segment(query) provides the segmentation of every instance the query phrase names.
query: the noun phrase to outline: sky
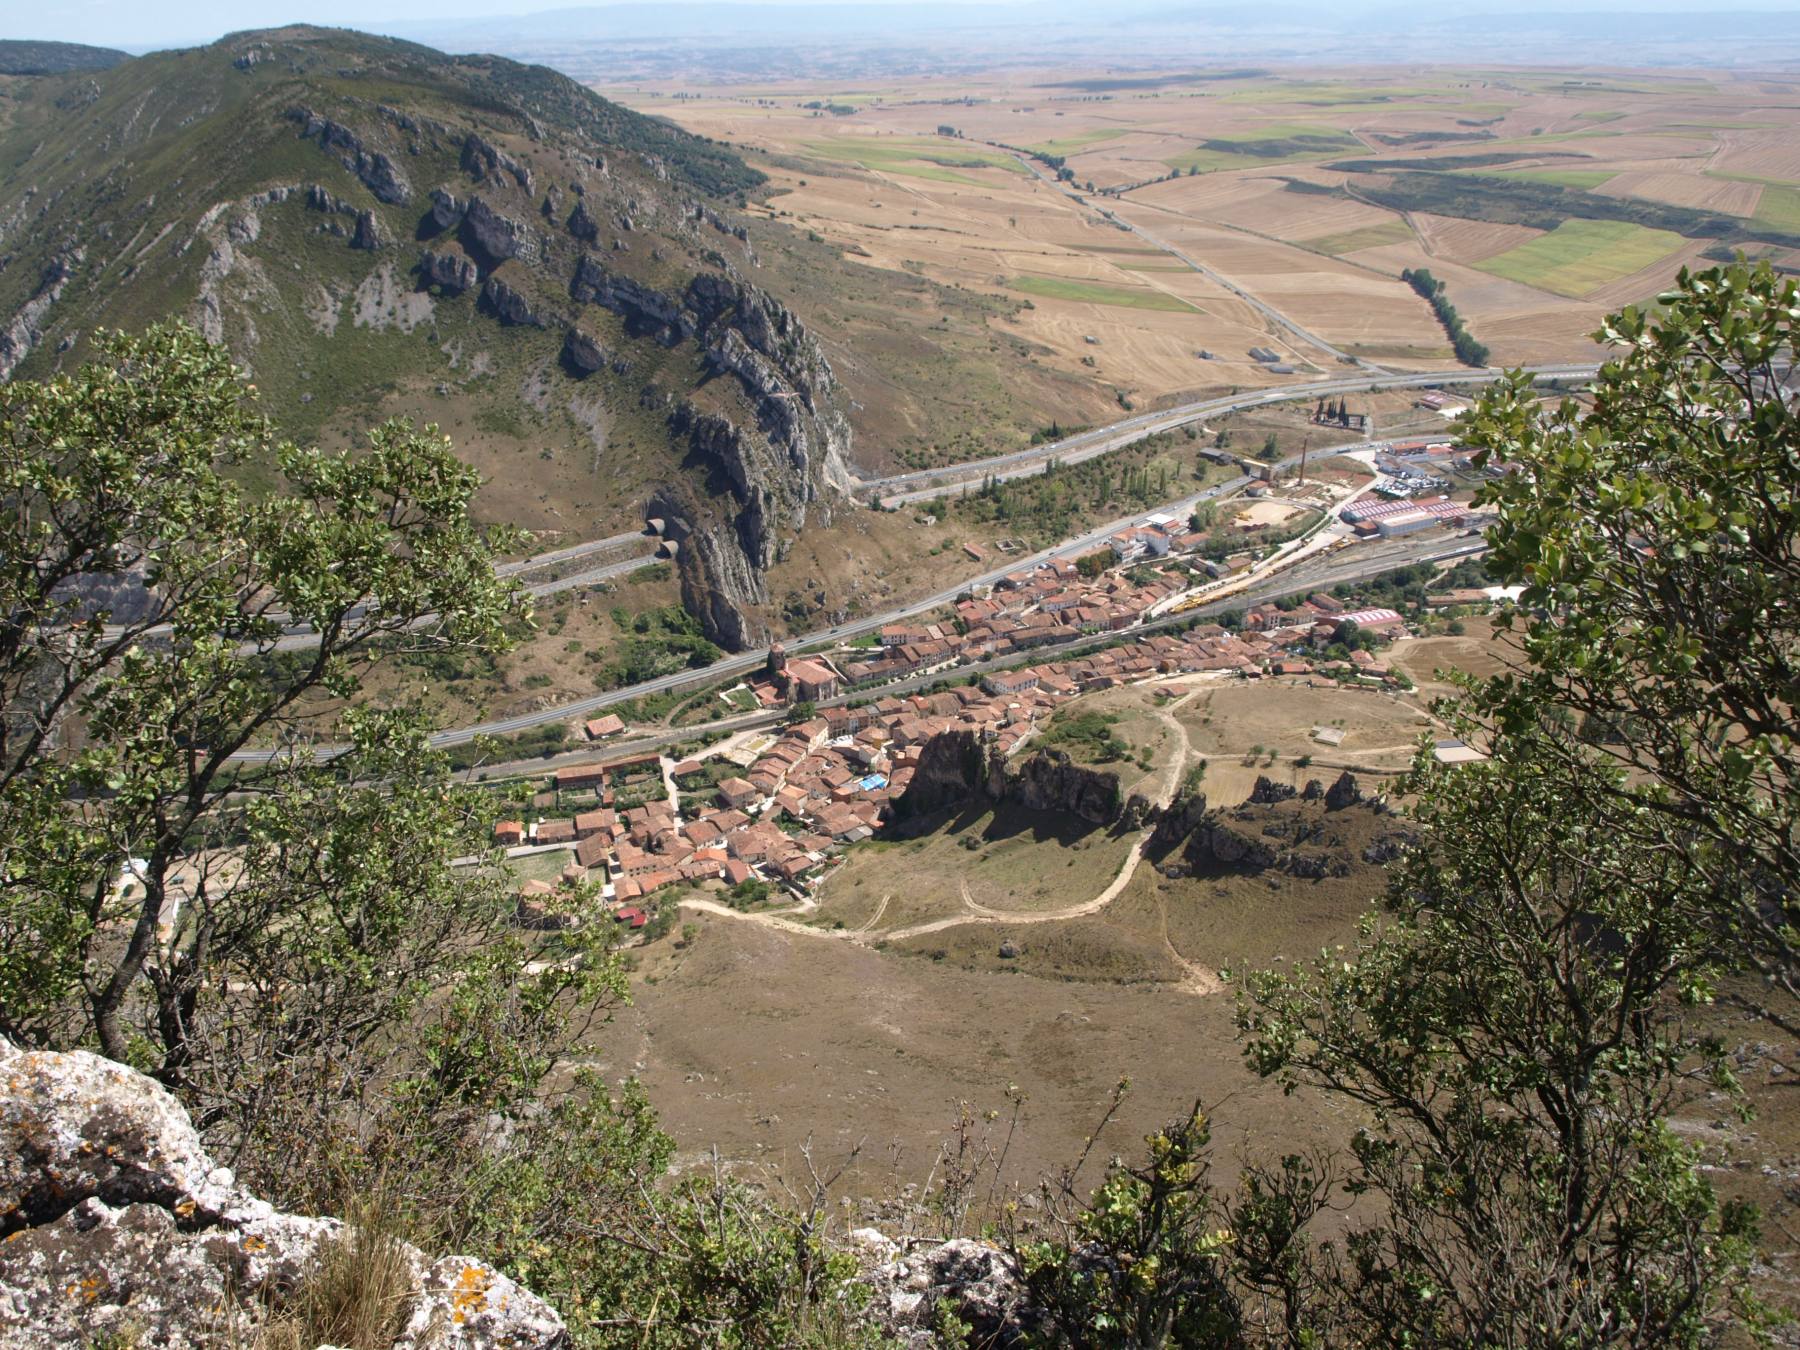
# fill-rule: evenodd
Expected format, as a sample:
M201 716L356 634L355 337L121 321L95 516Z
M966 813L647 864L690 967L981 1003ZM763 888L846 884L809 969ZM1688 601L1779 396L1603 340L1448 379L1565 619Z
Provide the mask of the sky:
M211 41L228 32L300 22L384 31L387 24L452 24L458 21L577 7L554 0L48 0L0 0L0 37L68 41L140 51L153 47L192 45ZM1468 9L1701 10L1722 7L1734 10L1792 11L1800 8L1800 0L1606 0L1528 0L1462 0ZM1277 0L1282 8L1307 9L1310 5L1340 11L1347 7L1341 0ZM1356 8L1396 8L1395 0L1350 0ZM785 4L843 4L845 0L779 0ZM1196 0L1194 8L1206 8L1226 0ZM750 7L770 0L724 0ZM891 6L926 0L877 0ZM1030 0L1018 0L1020 9L1029 12ZM1180 0L1171 0L1169 8L1187 8ZM585 0L588 6L608 0ZM1098 14L1109 6L1096 4Z
M0 38L54 40L139 50L147 46L186 45L209 42L229 32L301 22L378 31L388 23L440 22L504 16L608 3L604 0L586 0L582 6L560 4L555 0L49 0L0 0ZM783 0L787 3L842 3L838 0ZM754 6L760 0L724 0Z

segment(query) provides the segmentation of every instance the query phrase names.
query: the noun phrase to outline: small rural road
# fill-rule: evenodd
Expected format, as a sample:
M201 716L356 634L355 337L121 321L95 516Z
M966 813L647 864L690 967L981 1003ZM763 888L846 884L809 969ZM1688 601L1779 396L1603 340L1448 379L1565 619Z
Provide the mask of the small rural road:
M676 902L680 908L738 920L753 922L796 935L839 939L852 938L857 936L845 930L827 930L796 922L785 916L809 911L800 907L774 912L744 912L714 901L692 897L683 897Z

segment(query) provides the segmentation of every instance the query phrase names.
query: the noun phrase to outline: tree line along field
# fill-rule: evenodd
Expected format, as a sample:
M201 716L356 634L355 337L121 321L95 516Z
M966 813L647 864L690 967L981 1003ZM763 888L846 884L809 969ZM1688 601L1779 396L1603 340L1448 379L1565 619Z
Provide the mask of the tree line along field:
M1342 69L1324 73L1203 71L1102 79L1061 71L907 78L845 96L811 83L737 92L727 86L669 101L654 90L606 91L745 150L775 181L764 205L868 265L986 294L1018 308L988 322L1042 347L1044 367L1101 381L1140 400L1260 384L1269 377L1246 353L1283 337L1250 309L1155 245L1173 244L1344 350L1412 370L1455 365L1426 305L1398 281L1403 270L1425 268L1442 279L1471 332L1500 364L1590 358L1588 336L1604 309L1657 294L1681 268L1739 247L1783 265L1800 265L1800 101L1784 83L1721 72L1700 78L1642 71L1565 72ZM1102 209L1154 236L1118 252ZM1079 201L1045 181L1060 167ZM1039 157L1035 178L1012 152ZM1319 354L1283 351L1300 363Z

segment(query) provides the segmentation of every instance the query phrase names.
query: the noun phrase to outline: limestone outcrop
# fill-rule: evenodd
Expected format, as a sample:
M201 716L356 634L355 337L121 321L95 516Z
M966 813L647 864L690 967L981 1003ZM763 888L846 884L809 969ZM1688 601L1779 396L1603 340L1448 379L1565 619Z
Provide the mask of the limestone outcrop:
M391 204L403 204L411 199L412 185L387 154L369 148L357 133L343 124L323 116L304 106L288 109L287 118L301 124L301 138L317 141L321 149L336 156L380 201Z
M1067 813L1100 827L1127 824L1128 808L1117 773L1076 764L1064 751L1040 750L1015 765L969 730L953 730L937 734L925 742L906 793L896 804L896 815L903 820L918 820L974 802L1009 803L1034 812ZM1139 798L1133 825L1149 821L1154 808Z
M865 1316L896 1344L923 1350L942 1345L935 1332L945 1311L969 1326L968 1344L999 1348L1017 1345L1046 1330L1043 1314L1032 1305L1022 1270L1013 1256L992 1244L964 1237L904 1251L874 1230L858 1230L851 1238L877 1261L867 1276L873 1294Z
M82 260L78 251L73 257L59 255L46 269L35 292L0 332L0 382L5 382L16 368L36 348L42 337L42 326L45 316L61 296L73 269L73 264Z
M469 132L464 140L460 156L460 165L464 172L479 180L493 180L504 182L504 177L509 177L525 192L533 191L533 178L530 168L474 132Z
M578 263L570 287L571 298L581 302L595 304L625 318L628 335L652 338L665 346L673 346L692 334L691 322L682 313L679 303L670 296L609 269L593 255L584 255Z
M465 245L471 245L495 264L518 256L524 245L526 230L521 223L497 210L479 196L472 196L462 214L462 228Z
M495 276L489 276L480 294L482 302L503 324L544 328L547 322L532 307L528 298Z
M690 520L697 546L680 551L684 597L712 640L737 651L765 640L769 632L755 614L769 599L762 574L778 560L783 543L804 527L815 510L824 520L852 482L846 462L851 434L829 363L818 344L796 317L767 294L729 276L701 273L677 296L646 285L587 252L578 261L568 289L573 300L602 307L622 317L626 334L672 348L692 339L700 345L708 372L729 376L738 396L725 407L670 399L666 413L671 434L716 481L719 489L703 495L687 485L668 486L673 512ZM582 237L596 223L580 201L569 219L571 231Z
M608 361L607 351L592 336L577 328L570 328L566 334L563 355L568 363L583 373L594 373L604 368Z
M213 1164L187 1115L163 1088L137 1072L91 1053L26 1052L0 1040L0 1322L0 1341L17 1350L59 1350L65 1346L125 1343L175 1348L254 1343L256 1327L306 1278L322 1244L342 1239L345 1227L336 1219L285 1214L236 1185L231 1170ZM414 1281L397 1350L563 1350L568 1338L558 1313L503 1274L472 1258L449 1256L435 1261L407 1246Z
M383 248L387 242L386 232L372 210L365 209L357 213L354 231L349 246L356 249L372 251Z
M419 271L423 281L440 287L448 293L460 293L475 287L479 274L475 262L465 254L459 252L442 252L427 249L421 256Z
M1264 775L1259 775L1254 784L1248 800L1257 804L1270 804L1294 798L1298 792L1290 785L1277 782Z
M1324 803L1327 810L1334 811L1345 809L1362 801L1363 795L1356 779L1347 769L1325 792Z
M461 222L468 203L442 186L432 189L430 199L432 204L428 217L431 225L435 231L440 232L453 228Z
M1027 757L1015 773L1008 773L1002 798L1033 811L1067 812L1096 825L1111 825L1119 820L1125 805L1118 774L1077 764L1065 753L1057 750L1041 750Z
M578 198L566 222L566 228L571 235L580 240L591 243L597 240L599 233L599 222L588 210L585 200Z

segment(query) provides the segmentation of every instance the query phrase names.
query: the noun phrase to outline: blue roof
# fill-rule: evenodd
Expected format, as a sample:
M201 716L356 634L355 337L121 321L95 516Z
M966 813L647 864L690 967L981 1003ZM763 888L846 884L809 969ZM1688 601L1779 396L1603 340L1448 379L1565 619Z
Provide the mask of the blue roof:
M870 774L859 781L859 787L864 791L871 791L886 787L888 780L884 774Z

